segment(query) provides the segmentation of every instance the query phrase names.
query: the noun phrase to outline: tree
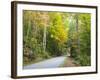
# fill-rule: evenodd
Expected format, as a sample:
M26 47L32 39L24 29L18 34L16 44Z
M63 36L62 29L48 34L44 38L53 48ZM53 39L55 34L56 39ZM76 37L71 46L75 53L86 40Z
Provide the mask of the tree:
M90 65L91 63L90 59L91 61L90 56L91 58L91 18L90 14L81 14L79 15L80 25L80 53L81 51L80 56L80 61L81 65Z
M62 48L63 49L65 45L63 44L67 41L68 37L68 28L64 26L63 21L62 14L60 13L54 13L52 12L48 15L50 15L50 23L48 37L48 43L47 41L49 49L53 55L54 54L55 54L59 56L60 55L62 55L62 50L63 52Z

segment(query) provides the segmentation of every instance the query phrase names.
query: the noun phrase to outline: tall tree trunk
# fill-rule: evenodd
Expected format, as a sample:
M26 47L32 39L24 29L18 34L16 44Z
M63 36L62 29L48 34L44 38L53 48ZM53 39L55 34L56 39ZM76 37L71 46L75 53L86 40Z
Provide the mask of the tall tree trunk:
M26 35L27 39L28 39L30 28L31 25L29 24L31 24L29 19L28 23L27 34Z
M46 46L46 26L44 26L43 38L43 50L45 54Z
M74 15L76 16L76 26L77 38L77 52L80 53L80 46L79 33L79 24L78 26L79 23L78 18L78 14Z

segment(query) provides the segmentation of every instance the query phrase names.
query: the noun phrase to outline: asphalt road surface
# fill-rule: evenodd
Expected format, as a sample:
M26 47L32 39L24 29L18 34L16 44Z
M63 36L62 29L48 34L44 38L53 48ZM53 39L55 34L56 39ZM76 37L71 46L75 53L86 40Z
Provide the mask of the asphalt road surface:
M36 63L22 67L25 69L30 69L43 68L56 68L60 66L64 61L66 57L64 56L59 56L61 57L57 57L49 59Z

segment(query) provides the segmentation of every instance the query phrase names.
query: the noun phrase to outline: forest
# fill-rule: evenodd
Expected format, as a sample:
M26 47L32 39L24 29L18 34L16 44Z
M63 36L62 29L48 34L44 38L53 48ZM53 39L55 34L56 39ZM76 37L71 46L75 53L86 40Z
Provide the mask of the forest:
M44 60L59 56L65 56L69 54L70 54L70 57L74 59L75 63L80 65L81 66L90 66L91 64L91 14L89 13L78 13L66 12L62 12L44 11L37 11L27 10L23 10L23 65L33 64L34 63Z

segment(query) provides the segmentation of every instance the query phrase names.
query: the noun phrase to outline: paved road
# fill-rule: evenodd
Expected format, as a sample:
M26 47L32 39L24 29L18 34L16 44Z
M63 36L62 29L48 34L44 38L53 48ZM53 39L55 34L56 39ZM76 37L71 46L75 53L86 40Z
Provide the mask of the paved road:
M42 68L54 68L58 67L63 63L65 58L67 57L64 56L59 56L61 57L57 57L53 58L43 61L36 63L26 66L24 66L24 69L29 69Z

